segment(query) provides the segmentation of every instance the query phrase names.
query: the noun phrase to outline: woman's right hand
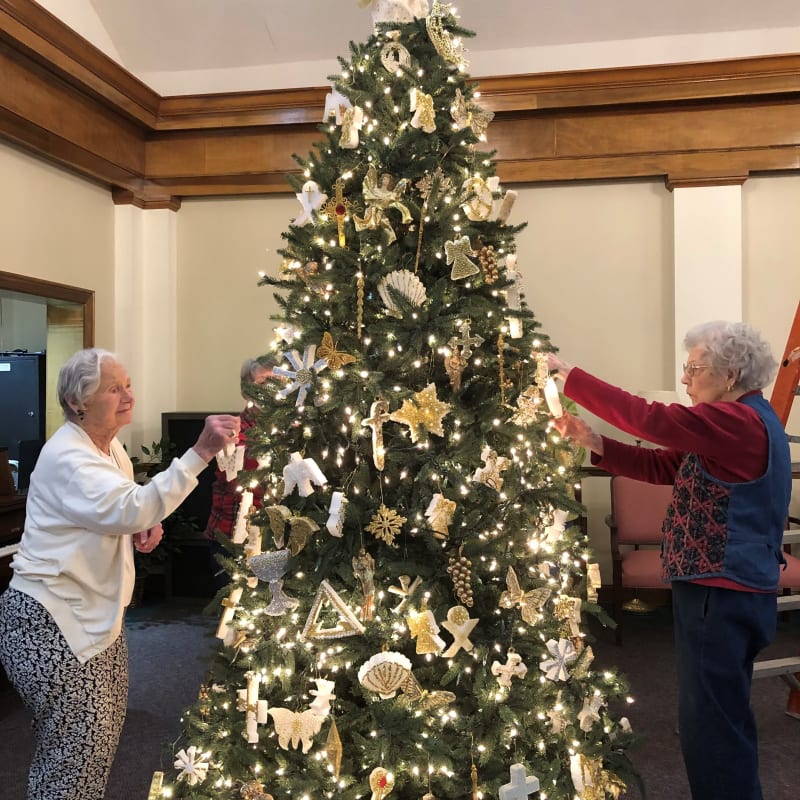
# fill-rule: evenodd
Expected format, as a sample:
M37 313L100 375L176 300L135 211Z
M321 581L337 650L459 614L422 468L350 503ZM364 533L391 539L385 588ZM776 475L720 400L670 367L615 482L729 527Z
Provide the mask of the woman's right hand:
M204 461L208 462L229 443L237 441L240 429L240 420L238 416L230 415L211 415L206 417L204 427L193 448Z
M601 436L595 433L591 427L582 419L567 412L565 412L562 416L553 420L553 425L563 437L570 439L578 445L594 452L602 456L603 452L603 441Z

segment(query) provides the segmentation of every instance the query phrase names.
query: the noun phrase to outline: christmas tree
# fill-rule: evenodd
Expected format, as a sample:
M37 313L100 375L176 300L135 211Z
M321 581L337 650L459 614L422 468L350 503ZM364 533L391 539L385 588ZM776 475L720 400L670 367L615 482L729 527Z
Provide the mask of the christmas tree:
M184 733L174 749L175 771L155 779L151 797L418 800L618 797L633 774L625 752L633 737L617 710L627 699L619 676L594 670L585 614L603 614L596 601L599 575L582 528L567 521L581 511L572 491L578 457L554 432L548 407L557 408L542 355L553 348L522 296L514 238L522 227L507 223L515 193L501 189L485 142L492 115L479 107L477 87L466 77L462 29L450 7L422 2L373 2L374 36L351 47L326 104L323 139L292 179L302 210L286 231L281 273L262 282L278 288L280 382L249 388L259 421L249 432L249 451L259 458L259 470L239 474L243 497L228 558L221 559L232 580L221 596L220 647L208 683L183 719ZM258 483L265 491L262 509L252 507L250 489Z

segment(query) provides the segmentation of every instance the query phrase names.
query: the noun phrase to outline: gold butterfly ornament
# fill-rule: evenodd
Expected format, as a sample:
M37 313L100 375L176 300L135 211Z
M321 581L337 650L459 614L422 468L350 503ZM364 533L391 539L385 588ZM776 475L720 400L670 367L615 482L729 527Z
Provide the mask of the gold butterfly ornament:
M336 350L335 344L330 333L326 331L323 334L321 343L317 349L317 356L327 360L328 367L331 369L338 369L346 365L354 363L357 360L355 356Z
M513 568L509 566L506 579L507 589L502 592L498 603L501 607L510 609L519 606L523 621L534 626L544 604L552 594L552 590L547 587L542 587L526 592L522 591L516 574Z

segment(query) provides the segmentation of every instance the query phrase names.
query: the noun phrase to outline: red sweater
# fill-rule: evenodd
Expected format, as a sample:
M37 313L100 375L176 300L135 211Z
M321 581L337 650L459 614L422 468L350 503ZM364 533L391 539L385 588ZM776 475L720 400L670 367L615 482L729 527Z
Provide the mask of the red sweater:
M668 405L656 402L651 403L600 380L576 367L571 370L563 392L592 413L632 436L660 445L659 450L624 444L603 435L604 453L602 457L592 454L592 463L614 474L620 474L651 483L671 484L684 455L689 452L696 453L705 469L716 478L733 483L751 481L763 474L767 467L768 439L766 430L758 414L753 408L738 402L702 403L689 407L677 403Z
M238 477L228 482L225 471L215 470L215 480L212 486L212 503L205 533L206 538L213 539L215 529L229 537L232 536L233 529L237 516L241 495ZM247 441L246 431L254 425L254 412L247 408L240 415L241 426L237 444L247 446ZM249 490L253 493L253 508L261 508L263 493L263 488L259 486ZM257 459L250 457L245 449L244 470L255 470L258 465Z
M620 442L603 435L603 455L591 454L592 463L612 473L651 483L672 484L686 453L696 453L704 469L713 476L727 482L734 483L751 481L761 476L767 468L769 442L766 429L757 412L749 406L736 402L702 403L689 407L677 403L668 405L656 402L651 403L603 381L578 368L572 368L565 384L564 393L592 413L630 435L661 446L657 449L645 448ZM734 589L747 588L725 578L712 578L695 581L702 584Z

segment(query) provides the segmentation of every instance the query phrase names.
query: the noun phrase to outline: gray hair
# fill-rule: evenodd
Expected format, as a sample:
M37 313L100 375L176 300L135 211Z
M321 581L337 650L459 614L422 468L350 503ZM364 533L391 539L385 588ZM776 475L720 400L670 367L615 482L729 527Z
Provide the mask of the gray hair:
M254 376L254 372L257 368L262 366L257 359L248 358L242 364L240 372L240 380L242 384L253 382Z
M77 352L64 363L59 372L57 382L57 398L66 419L74 421L78 416L70 403L74 404L79 411L85 409L87 399L91 397L98 389L101 378L101 365L104 360L117 360L116 355L109 351L97 348L87 348Z
M770 383L776 372L778 365L772 354L770 345L761 337L760 333L747 323L718 320L697 325L688 331L684 339L684 346L688 350L694 347L703 347L707 352L712 371L722 373L730 370L738 374L734 386L741 391L760 390Z
M250 358L245 360L241 366L240 375L240 383L243 395L247 399L249 399L245 393L245 388L249 385L255 383L256 371L262 369L271 371L276 365L275 361L267 356L263 356L257 359Z

